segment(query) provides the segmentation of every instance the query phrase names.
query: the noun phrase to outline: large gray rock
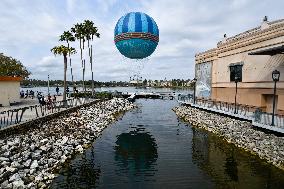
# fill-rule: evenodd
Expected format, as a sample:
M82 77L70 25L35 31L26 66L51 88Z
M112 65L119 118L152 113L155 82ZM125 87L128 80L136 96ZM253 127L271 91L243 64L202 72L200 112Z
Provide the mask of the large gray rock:
M13 189L21 189L25 188L24 182L20 179L21 180L17 180L12 183L13 187Z
M38 166L38 161L36 160L34 160L31 165L30 168L31 169L36 169Z
M23 164L25 167L30 167L31 161L33 160L29 159Z
M6 167L6 171L13 173L14 172L18 169L17 168L11 167Z
M2 162L6 161L6 162L10 161L10 159L6 157L0 157L0 162Z
M9 180L11 182L16 181L21 179L20 175L17 173L16 173L10 177Z

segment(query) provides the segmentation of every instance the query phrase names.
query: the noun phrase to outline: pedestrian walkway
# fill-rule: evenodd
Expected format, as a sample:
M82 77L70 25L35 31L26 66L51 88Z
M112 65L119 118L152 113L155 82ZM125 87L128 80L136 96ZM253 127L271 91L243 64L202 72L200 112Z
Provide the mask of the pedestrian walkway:
M251 108L249 106L239 105L241 104L234 105L236 104L231 103L216 101L208 99L197 99L196 97L195 103L192 96L190 95L180 95L178 98L178 102L181 104L189 105L189 106L208 111L240 119L245 120L252 122L253 126L280 133L284 133L284 116L282 115L275 115L274 119L274 124L273 126L271 125L272 121L272 115L271 113L263 112L259 109L255 107Z
M46 105L42 105L37 102L37 100L33 101L34 100L21 101L23 102L16 106L6 107L2 109L2 107L0 110L0 128L3 128L12 125L21 123L35 119L37 119L41 117L55 113L74 107L88 103L89 103L95 100L94 99L86 98L70 98L65 101L62 101L60 97L59 100L55 102L47 103Z

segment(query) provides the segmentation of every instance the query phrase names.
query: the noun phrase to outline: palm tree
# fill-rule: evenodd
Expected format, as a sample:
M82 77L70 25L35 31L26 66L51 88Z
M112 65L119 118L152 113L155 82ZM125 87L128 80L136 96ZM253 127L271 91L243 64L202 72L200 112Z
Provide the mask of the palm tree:
M85 78L85 66L84 62L86 61L83 60L83 56L84 42L85 41L84 34L85 33L84 30L83 24L79 23L75 24L75 26L71 28L71 32L74 33L75 38L79 40L80 46L80 52L81 62L83 74L82 86L85 92L85 86L84 82Z
M67 45L68 49L70 46L69 42L73 42L75 41L75 37L73 35L70 31L64 31L62 35L60 37L59 41L66 41L66 42L68 46ZM71 76L73 88L73 94L74 92L74 79L72 66L70 53L68 53L70 68L71 72Z
M91 67L92 79L92 97L94 94L94 84L93 67L93 53L92 44L90 47L90 40L93 41L94 37L94 36L98 38L100 37L100 33L99 35L97 27L95 27L93 22L89 20L85 20L83 24L84 26L84 37L86 38L88 46L89 58Z
M51 49L51 52L53 52L55 56L56 55L63 55L64 59L64 88L63 97L63 101L66 102L66 80L67 64L67 55L74 54L76 53L76 50L72 47L67 47L63 45L59 46L56 46Z

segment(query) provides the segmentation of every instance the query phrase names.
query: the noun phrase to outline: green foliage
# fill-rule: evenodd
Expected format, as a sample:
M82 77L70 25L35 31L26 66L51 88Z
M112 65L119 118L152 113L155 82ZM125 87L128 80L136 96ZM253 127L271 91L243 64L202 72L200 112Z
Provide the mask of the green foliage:
M95 35L98 39L100 36L100 35L97 28L92 21L88 20L84 20L84 22L82 23L78 23L74 25L75 26L71 28L71 32L74 33L75 38L79 40L83 40L83 42L87 40L93 40L93 38Z
M60 55L67 56L67 54L75 54L76 52L75 48L71 47L67 47L63 45L59 45L61 46L56 46L51 49L51 53L52 52L56 55Z
M83 27L84 31L84 35L87 41L88 40L93 40L93 38L95 35L98 39L100 37L100 33L99 35L98 30L96 26L94 26L94 23L92 21L88 20L84 20Z
M143 84L145 87L147 84L147 79L144 79Z
M73 35L70 31L64 31L64 32L60 37L59 41L66 41L69 45L69 42L74 42L75 41L75 37Z
M29 77L30 73L31 74L21 62L11 57L6 56L2 53L0 53L0 76L17 76L21 77L25 79Z
M121 81L115 82L117 81L112 81L104 82L94 81L94 86L97 87L126 87L130 84L129 83L125 81ZM48 85L47 83L49 82L42 80L30 79L26 79L20 84L23 86L35 86L33 87L42 86L46 86ZM50 86L63 86L63 80L49 80ZM77 81L74 81L74 85L78 87L80 87L82 82L81 80ZM87 80L86 82L86 86L91 86L91 80ZM71 87L73 85L71 81L67 81L67 86Z
M79 40L83 39L84 37L84 28L83 24L79 23L81 24L78 23L76 24L75 25L75 26L71 28L71 32L74 33L75 38Z
M95 98L98 99L111 99L112 97L112 93L108 92L99 92L95 93Z

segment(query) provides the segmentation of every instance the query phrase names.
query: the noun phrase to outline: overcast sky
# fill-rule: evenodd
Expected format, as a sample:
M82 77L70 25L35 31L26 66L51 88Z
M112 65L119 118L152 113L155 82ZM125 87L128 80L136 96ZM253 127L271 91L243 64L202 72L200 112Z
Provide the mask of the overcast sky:
M98 28L102 38L94 40L94 58L95 80L105 81L120 80L127 80L136 70L141 70L143 78L152 79L177 78L190 79L194 77L194 54L215 47L218 41L222 39L224 32L229 37L259 25L266 14L269 20L284 19L283 9L284 5L284 0L167 0L70 0L0 0L0 52L18 59L32 72L31 78L40 79L47 79L47 75L50 74L51 79L63 79L63 58L54 56L50 51L53 46L61 44L58 40L63 31L68 30L76 23L81 22L86 19L92 20ZM113 32L117 20L127 12L143 12L151 16L156 22L160 31L160 41L155 52L146 60L140 63L126 59L117 50L113 41ZM79 54L73 56L74 77L76 81L82 79ZM91 73L87 68L86 78L90 79ZM78 49L78 43L71 44ZM70 69L67 74L70 80Z

